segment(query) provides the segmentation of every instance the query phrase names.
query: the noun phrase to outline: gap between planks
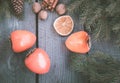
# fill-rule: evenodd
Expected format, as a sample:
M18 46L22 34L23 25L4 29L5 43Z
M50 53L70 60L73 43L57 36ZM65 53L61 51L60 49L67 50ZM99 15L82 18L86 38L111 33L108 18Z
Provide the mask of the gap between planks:
M35 18L36 22L36 39L37 37L36 42L36 48L40 47L38 45L38 15L37 13ZM35 76L35 83L39 83L39 75L37 73ZM35 2L38 2L40 0L35 0Z

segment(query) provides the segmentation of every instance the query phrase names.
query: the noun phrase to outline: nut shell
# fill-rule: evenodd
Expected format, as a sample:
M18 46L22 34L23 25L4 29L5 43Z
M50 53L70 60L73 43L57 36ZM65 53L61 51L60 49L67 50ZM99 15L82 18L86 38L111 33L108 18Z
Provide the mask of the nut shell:
M39 13L38 17L42 20L46 20L48 16L48 14L46 10L41 10Z
M61 3L62 4L58 4L56 7L56 12L60 15L62 15L66 13L66 6L65 5Z
M34 2L33 6L32 6L34 14L35 13L39 13L40 9L41 11L41 6L38 2Z

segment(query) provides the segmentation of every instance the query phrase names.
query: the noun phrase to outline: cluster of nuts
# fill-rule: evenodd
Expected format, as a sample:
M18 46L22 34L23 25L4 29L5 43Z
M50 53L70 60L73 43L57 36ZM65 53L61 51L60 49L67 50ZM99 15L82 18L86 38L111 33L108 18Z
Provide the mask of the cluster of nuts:
M66 9L65 5L61 3L59 4L58 5L58 0L44 0L40 3L38 2L34 2L33 7L33 12L39 15L37 16L42 20L43 20L47 19L48 15L47 10L54 11L54 8L58 14L61 15L65 14L66 13Z

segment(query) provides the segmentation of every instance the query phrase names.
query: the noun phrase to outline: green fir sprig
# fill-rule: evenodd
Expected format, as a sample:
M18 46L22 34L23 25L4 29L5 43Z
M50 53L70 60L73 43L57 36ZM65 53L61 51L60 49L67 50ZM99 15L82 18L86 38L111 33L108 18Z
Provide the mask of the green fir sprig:
M91 34L93 42L94 41L98 40L107 41L111 41L119 47L120 47L120 33L119 35L120 29L120 7L119 3L120 5L120 0L70 0L70 1L67 6L68 12L68 13L73 15L74 17L79 18L80 23L84 26L85 30L89 32ZM77 16L79 17L76 17Z
M84 80L86 80L90 83L119 83L120 81L120 63L119 65L120 61L118 59L111 57L111 56L99 51L98 51L94 52L95 53L89 55L89 56L78 54L72 54L71 57L71 65L72 69L73 69L78 72L80 72L83 77L87 77L88 78Z
M10 15L10 10L9 12L10 9L8 3L9 5L9 1L5 0L0 0L0 20L1 20L5 17L9 17Z

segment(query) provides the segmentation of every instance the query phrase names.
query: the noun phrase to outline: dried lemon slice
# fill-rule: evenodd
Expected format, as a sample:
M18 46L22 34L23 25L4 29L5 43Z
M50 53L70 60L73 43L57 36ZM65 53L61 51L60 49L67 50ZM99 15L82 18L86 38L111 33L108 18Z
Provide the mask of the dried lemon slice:
M53 25L57 33L62 36L66 36L70 34L72 32L74 25L74 23L72 19L69 15L63 15L65 16L61 16L59 17L55 20Z

